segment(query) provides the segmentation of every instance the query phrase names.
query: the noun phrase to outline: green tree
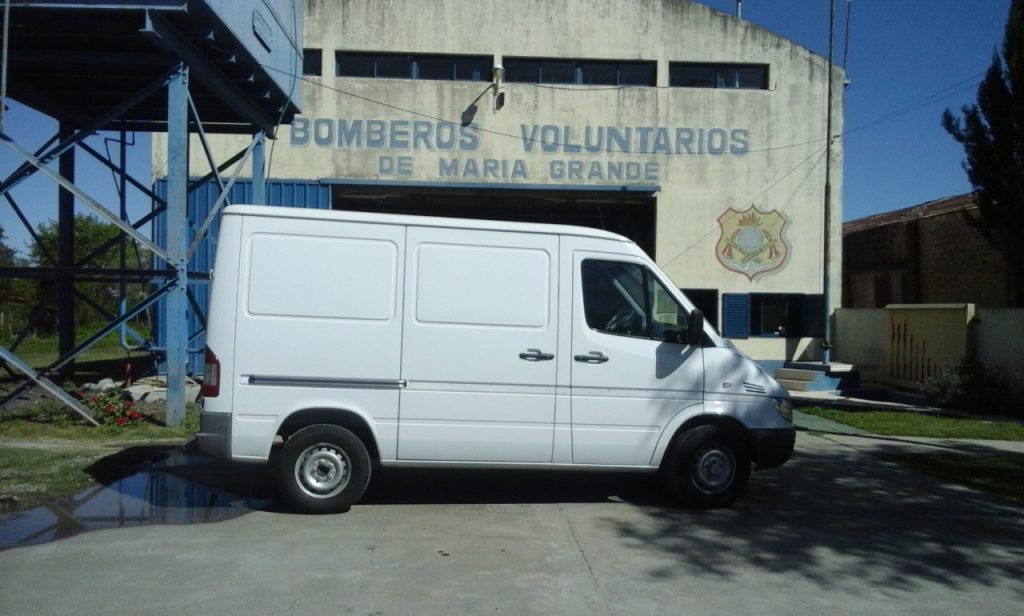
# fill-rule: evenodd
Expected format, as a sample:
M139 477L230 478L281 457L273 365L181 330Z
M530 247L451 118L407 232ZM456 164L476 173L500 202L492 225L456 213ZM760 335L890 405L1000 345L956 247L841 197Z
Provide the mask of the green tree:
M76 214L74 222L74 259L76 264L89 269L118 270L120 266L119 251L115 242L106 250L98 253L87 262L83 260L102 246L118 238L120 231L114 225L85 214ZM33 265L44 267L57 266L59 227L57 220L41 223L36 231L41 243L32 245L29 258ZM112 272L106 281L75 282L75 289L112 314L117 314L120 297L120 285ZM78 329L92 328L105 324L109 320L81 298L75 297L75 312ZM57 305L55 300L44 304L37 327L42 332L51 333L55 331L57 319ZM126 263L127 269L141 269L149 267L150 259L147 252L138 252L129 241ZM56 280L44 280L36 286L36 300L41 301L49 296ZM140 299L145 289L137 283L128 285L127 298L129 305Z
M967 220L980 230L992 246L1004 256L1007 270L1007 296L1009 305L1024 306L1024 0L1012 0L1006 27L1001 56L997 51L979 88L977 103L961 108L962 118L957 118L947 109L942 116L942 126L963 146L966 156L964 166L978 202L979 218Z
M32 285L27 281L9 277L0 276L0 343L8 343L24 324L30 309L29 303L32 296ZM0 226L0 267L16 267L25 265L24 259L18 256L15 250L7 244L4 229Z

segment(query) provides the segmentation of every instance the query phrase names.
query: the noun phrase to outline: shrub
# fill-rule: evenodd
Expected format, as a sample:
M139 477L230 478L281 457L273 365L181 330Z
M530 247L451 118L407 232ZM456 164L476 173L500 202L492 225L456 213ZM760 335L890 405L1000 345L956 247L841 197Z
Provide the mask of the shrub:
M956 368L943 370L932 376L925 378L921 385L922 393L930 404L941 407L961 409L974 413L993 415L1022 415L1021 409L1013 403L1011 380L1006 372L1000 369L990 369L979 362L961 362Z
M102 424L123 427L140 422L144 417L136 408L131 396L128 392L118 388L111 388L96 394L87 395L82 402L92 411L96 419Z

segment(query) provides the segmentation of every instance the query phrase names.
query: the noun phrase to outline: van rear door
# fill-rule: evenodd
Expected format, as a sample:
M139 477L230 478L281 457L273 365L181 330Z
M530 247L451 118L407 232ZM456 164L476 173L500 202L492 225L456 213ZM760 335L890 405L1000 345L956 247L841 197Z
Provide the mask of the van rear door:
M407 385L400 395L398 459L405 460L506 462L544 463L552 460L556 374L558 237L553 235L418 227L408 228L407 285L401 374Z

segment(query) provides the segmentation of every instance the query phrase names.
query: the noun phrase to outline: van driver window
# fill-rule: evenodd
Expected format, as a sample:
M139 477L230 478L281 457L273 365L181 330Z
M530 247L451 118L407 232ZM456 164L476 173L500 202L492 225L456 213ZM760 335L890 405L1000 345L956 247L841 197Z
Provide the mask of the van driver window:
M582 264L582 285L585 317L588 325L593 330L610 334L678 342L684 339L687 325L687 314L667 289L645 268L637 264L587 259Z

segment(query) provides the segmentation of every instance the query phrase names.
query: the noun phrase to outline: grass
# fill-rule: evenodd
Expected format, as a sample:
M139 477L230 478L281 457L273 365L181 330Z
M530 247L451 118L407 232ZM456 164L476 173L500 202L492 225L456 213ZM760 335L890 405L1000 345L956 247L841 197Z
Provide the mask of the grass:
M922 452L916 453L883 454L884 458L914 471L947 482L965 486L1024 506L1024 455L1008 453L996 454L979 454ZM889 436L1024 441L1024 424L1007 421L989 421L969 418L947 417L914 412L872 411L842 411L817 407L799 409L813 415L855 427L876 435Z
M0 511L13 511L27 509L58 499L72 496L95 481L85 470L98 461L131 445L147 443L190 440L198 431L199 408L189 404L183 427L165 428L163 409L154 405L145 411L146 419L139 423L122 428L110 425L92 427L52 400L43 400L32 409L23 411L17 416L0 418L0 438L8 442L0 444Z
M937 416L923 413L911 412L876 411L844 411L814 407L798 409L803 412L858 428L875 435L968 439L1024 441L1024 424L1010 421L991 421L976 419Z
M93 478L84 470L111 452L97 448L33 448L0 446L0 459L4 460L0 468L0 511L28 509L53 500L71 496L93 483Z
M969 455L950 453L908 453L906 454L886 454L885 458L918 472L945 481L969 487L985 493L1009 500L1020 505L1024 505L1024 455L1014 454L996 455Z
M194 405L188 406L184 423L180 428L169 428L164 425L165 417L162 409L154 408L145 413L146 419L134 425L122 428L111 425L94 427L71 415L73 411L53 407L54 403L40 405L41 409L31 414L0 419L0 438L18 440L51 441L55 440L85 442L90 443L118 441L127 443L132 442L172 439L191 439L199 431L199 409Z

